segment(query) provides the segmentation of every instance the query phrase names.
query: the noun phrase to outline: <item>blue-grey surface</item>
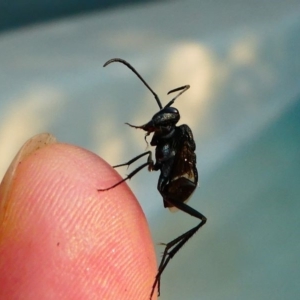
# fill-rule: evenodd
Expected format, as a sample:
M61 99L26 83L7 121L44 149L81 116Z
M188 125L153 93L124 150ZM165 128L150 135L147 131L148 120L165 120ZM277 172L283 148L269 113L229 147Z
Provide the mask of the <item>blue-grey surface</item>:
M161 97L163 102L167 102L166 91L184 84L190 84L192 88L176 101L176 107L181 111L182 123L188 123L193 130L197 144L198 167L200 175L200 185L189 204L208 217L208 223L177 255L163 275L161 299L203 299L207 300L260 299L297 299L300 293L299 228L300 123L299 119L300 107L300 1L190 1L170 2L83 16L0 35L0 153L1 157L0 172L4 173L11 159L25 140L39 132L50 131L62 141L73 143L94 151L113 164L123 162L145 150L144 133L125 126L124 121L139 125L147 122L157 110L157 105L149 92L126 67L115 64L102 69L103 62L113 57L121 57L132 63ZM155 242L167 242L198 222L180 212L173 214L165 210L156 188L158 174L145 172L131 180L130 185L138 198L149 220ZM158 255L162 249L157 245Z
M86 13L98 10L100 10L137 3L145 3L149 1L155 1L153 0L63 0L65 1L57 0L48 1L46 0L16 0L12 1L0 1L0 31L12 30L20 27L58 19L78 14Z

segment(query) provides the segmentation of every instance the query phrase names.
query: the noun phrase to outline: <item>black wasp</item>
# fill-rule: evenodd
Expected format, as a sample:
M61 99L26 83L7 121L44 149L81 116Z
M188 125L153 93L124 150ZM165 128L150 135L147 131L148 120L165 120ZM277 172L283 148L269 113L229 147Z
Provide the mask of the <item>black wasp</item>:
M147 132L145 138L154 132L150 145L156 147L155 152L155 163L152 158L152 152L148 151L137 156L125 163L113 166L115 168L123 166L128 166L142 157L148 155L147 161L133 171L123 179L112 186L105 189L99 189L99 191L105 191L114 188L123 182L131 178L141 170L148 165L148 171L156 171L160 170L160 174L157 187L163 198L164 207L172 208L176 208L183 211L188 214L201 220L199 224L173 240L165 244L165 249L163 253L161 262L151 290L150 299L151 299L157 285L158 289L158 296L160 293L160 280L162 274L169 262L181 248L206 222L206 217L199 212L187 205L186 203L197 186L198 180L198 174L196 166L196 157L195 150L196 146L194 141L192 132L188 125L175 126L180 118L179 110L171 106L179 96L189 89L189 85L182 86L169 91L168 94L179 92L176 96L163 107L159 98L136 70L125 60L119 58L115 58L105 62L104 67L114 62L118 62L123 64L133 71L149 90L153 95L160 109L152 118L149 122L141 126L136 126L126 123L128 125L134 128L142 129Z

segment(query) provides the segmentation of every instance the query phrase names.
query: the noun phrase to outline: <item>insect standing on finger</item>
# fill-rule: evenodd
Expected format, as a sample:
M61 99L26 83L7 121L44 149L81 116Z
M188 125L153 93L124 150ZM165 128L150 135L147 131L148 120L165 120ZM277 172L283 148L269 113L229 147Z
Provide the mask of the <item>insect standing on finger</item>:
M166 244L162 257L152 288L150 295L151 300L156 288L158 289L158 296L160 293L160 282L162 274L169 262L182 247L206 222L206 217L199 212L188 205L186 203L194 191L197 186L198 180L198 174L196 164L195 143L192 132L188 125L175 126L180 118L179 112L176 108L171 106L177 98L189 89L190 85L185 85L174 89L168 92L168 94L178 92L176 96L163 107L159 98L156 94L136 70L125 60L119 58L115 58L105 62L104 67L114 62L118 62L125 65L134 72L137 76L150 91L154 97L159 107L159 111L155 114L150 121L143 125L137 126L125 123L131 127L146 131L145 138L153 133L150 145L155 147L155 161L153 160L151 151L144 152L125 163L113 166L115 168L123 166L129 166L142 157L147 156L147 161L135 169L122 180L107 188L97 190L100 191L106 191L116 187L125 181L131 178L141 170L146 167L151 171L160 171L157 188L163 199L164 207L172 208L176 208L200 220L199 224Z

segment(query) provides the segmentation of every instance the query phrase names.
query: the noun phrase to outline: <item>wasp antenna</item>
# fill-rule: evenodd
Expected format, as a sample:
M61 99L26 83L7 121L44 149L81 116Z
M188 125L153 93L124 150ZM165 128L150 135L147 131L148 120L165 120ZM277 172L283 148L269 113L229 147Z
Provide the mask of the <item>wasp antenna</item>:
M105 67L111 63L117 60L115 59L111 59L106 62L104 62L106 63L102 66Z
M172 100L165 105L165 107L169 107L170 106L174 103L177 98L190 88L190 85L184 85L186 86L182 86L169 91L167 94L169 95L170 94L177 91L182 91L176 95Z
M187 89L191 86L188 85L185 85L171 90L166 94L168 95L174 92L182 90Z
M142 77L135 69L133 66L132 66L126 61L122 59L118 58L114 58L109 60L102 66L105 67L111 63L116 62L117 62L121 63L125 65L134 72L137 76L144 84L150 91L153 95L160 109L162 109L163 108L160 100L158 96L147 83Z

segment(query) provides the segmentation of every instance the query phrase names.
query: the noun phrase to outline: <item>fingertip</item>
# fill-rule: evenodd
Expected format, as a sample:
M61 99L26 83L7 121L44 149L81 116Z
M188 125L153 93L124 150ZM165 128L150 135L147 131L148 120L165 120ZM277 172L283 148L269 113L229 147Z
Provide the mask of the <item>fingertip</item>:
M116 182L120 177L109 165L93 153L71 145L52 143L28 156L18 165L7 201L5 216L0 232L0 261L1 269L0 298L4 298L13 293L17 296L21 294L23 299L44 299L49 291L58 298L79 299L94 299L96 294L101 299L148 299L156 270L154 250L148 227L143 213L136 199L125 184L106 192L97 192L98 189ZM16 290L16 282L20 283Z

